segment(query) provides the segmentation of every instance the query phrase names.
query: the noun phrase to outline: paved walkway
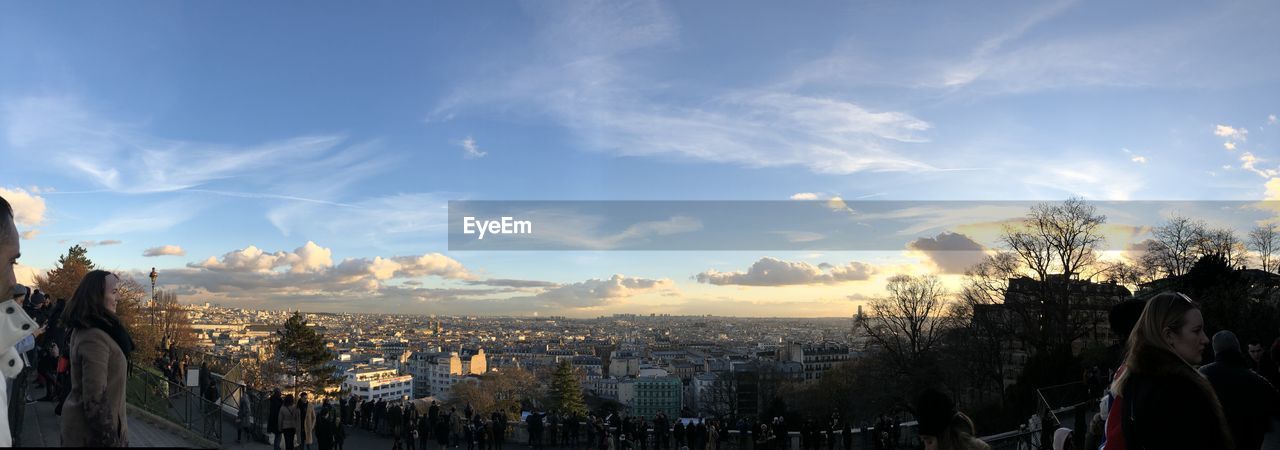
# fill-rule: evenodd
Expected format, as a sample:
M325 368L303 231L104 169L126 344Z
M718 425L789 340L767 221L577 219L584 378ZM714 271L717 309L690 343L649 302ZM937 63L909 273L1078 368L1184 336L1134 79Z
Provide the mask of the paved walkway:
M25 406L23 428L20 444L25 447L60 447L60 417L53 413L55 404L51 402L37 402ZM131 414L128 418L130 446L137 447L180 447L193 448L198 446L161 427L154 425ZM36 393L43 393L43 389L34 386L31 390L34 398Z

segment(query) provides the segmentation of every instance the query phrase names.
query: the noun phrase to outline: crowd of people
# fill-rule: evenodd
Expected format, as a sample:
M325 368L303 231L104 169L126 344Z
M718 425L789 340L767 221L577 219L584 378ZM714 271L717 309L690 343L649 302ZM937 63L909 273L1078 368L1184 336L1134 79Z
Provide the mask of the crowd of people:
M43 293L18 284L13 270L21 255L21 246L11 205L0 197L0 276L0 291L11 295L0 304L0 349L0 371L5 377L0 396L0 446L21 445L25 406L31 401L28 385L34 379L35 385L46 389L42 400L58 402L55 411L60 417L62 446L91 447L127 446L129 441L125 401L128 359L134 349L132 338L116 313L119 276L103 270L90 270L79 282L70 299L51 300Z
M1113 368L1089 368L1084 376L1090 395L1100 395L1099 409L1083 434L1057 423L1042 424L1034 416L1031 430L1043 430L1045 437L1033 440L1032 448L1076 449L1078 436L1084 436L1083 448L1108 450L1149 448L1170 449L1221 449L1252 450L1262 449L1267 432L1277 435L1276 422L1280 415L1280 393L1276 388L1280 340L1266 351L1258 339L1249 340L1248 355L1242 350L1239 339L1231 330L1220 330L1210 339L1205 331L1207 325L1197 303L1183 293L1165 292L1146 300L1129 300L1111 308L1111 328L1122 339ZM915 414L919 423L918 432L928 450L985 449L988 445L975 438L972 420L957 410L949 395L930 389L917 400Z
M1123 360L1117 367L1086 437L1086 444L1105 449L1142 448L1168 448L1172 449L1215 448L1250 450L1261 448L1270 425L1280 413L1280 395L1276 391L1275 358L1258 351L1261 346L1255 339L1250 357L1244 356L1237 336L1230 329L1216 332L1211 341L1205 332L1206 324L1196 301L1180 293L1166 292L1147 300L1141 307L1120 305L1113 309L1113 328L1122 333L1129 329L1127 345ZM1205 365L1207 355L1214 360Z

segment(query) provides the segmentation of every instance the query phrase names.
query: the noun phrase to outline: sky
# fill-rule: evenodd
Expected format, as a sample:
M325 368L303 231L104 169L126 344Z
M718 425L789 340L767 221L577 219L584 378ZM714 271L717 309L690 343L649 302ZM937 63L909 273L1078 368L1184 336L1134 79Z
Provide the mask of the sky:
M896 273L942 273L954 285L965 262L929 249L992 249L972 224L925 227L873 251L774 250L706 251L478 251L448 250L449 200L745 200L843 202L901 200L1259 200L1280 198L1280 49L1280 5L1268 1L1081 2L992 1L979 8L955 2L433 2L115 2L109 3L3 2L0 13L0 194L17 208L25 276L50 269L70 245L85 244L97 265L137 277L157 267L160 285L186 300L256 308L437 314L594 316L619 312L761 316L848 316ZM1145 225L1116 212L1117 240L1140 240ZM1002 221L1017 212L974 219L976 224Z

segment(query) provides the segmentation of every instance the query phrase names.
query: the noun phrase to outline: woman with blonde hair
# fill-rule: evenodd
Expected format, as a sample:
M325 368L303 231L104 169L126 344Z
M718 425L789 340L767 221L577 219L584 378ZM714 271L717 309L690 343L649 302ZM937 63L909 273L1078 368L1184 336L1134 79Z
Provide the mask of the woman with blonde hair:
M914 414L917 420L918 434L923 442L925 450L989 450L990 446L975 437L975 428L971 420L963 413L958 411L953 400L946 394L935 389L928 389L918 396L914 404Z
M1209 382L1192 366L1201 363L1202 354L1209 341L1204 331L1204 320L1198 306L1183 293L1165 292L1149 300L1129 338L1124 370L1112 384L1111 389L1120 400L1123 434L1127 448L1170 449L1230 449L1234 447L1219 401Z

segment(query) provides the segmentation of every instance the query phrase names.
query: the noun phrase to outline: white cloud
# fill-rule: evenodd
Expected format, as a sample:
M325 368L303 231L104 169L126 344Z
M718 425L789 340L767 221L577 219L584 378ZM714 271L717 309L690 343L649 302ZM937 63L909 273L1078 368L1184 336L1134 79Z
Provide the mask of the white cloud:
M816 200L819 198L819 194L816 193L804 192L802 193L797 193L791 196L790 199L795 200Z
M151 134L141 123L131 123L97 114L73 96L20 97L0 104L0 131L10 147L15 150L13 163L25 165L35 171L51 171L76 173L106 191L118 193L148 193L185 191L244 198L255 198L342 205L318 196L336 196L339 190L384 168L394 166L400 157L377 152L378 142L347 144L343 135L306 135L248 145L237 145L166 138ZM217 188L232 178L237 189L250 188L258 192L233 192Z
M278 251L273 253L267 253L252 245L242 249L226 253L221 258L211 257L200 263L188 264L188 267L237 272L269 272L282 267L288 267L288 273L315 273L333 267L332 253L330 249L321 247L313 242L309 242L291 252Z
M596 215L580 214L575 211L532 210L520 213L520 217L539 225L531 238L550 243L572 247L597 250L615 249L656 236L667 236L698 231L704 228L702 221L696 218L685 216L674 216L660 220L637 222L620 231L605 230L605 218Z
M1236 150L1237 146L1234 142L1229 142L1229 141L1223 143L1224 148L1229 151L1233 151Z
M1144 156L1138 156L1136 155L1131 158L1131 161L1136 163L1143 164L1147 163L1147 158Z
M21 227L32 227L42 225L45 219L46 205L45 199L36 192L20 188L9 189L0 187L0 194L12 207L16 224Z
M819 233L807 231L780 231L775 233L783 235L788 242L797 243L811 242L821 240L826 238L826 236Z
M85 241L80 241L79 245L87 248L91 247L100 246L105 246L118 245L124 243L119 240L100 240L96 241L92 240L87 240Z
M1042 160L1032 164L1016 163L1011 165L1010 170L1015 173L1023 185L1048 189L1060 193L1099 200L1129 200L1137 192L1143 188L1144 181L1142 177L1129 169L1120 167L1113 163L1095 160ZM1117 184L1116 180L1126 180Z
M839 212L842 211L850 213L855 213L855 211L846 204L840 196L834 196L827 200L826 204L829 209Z
M1265 188L1264 201L1280 201L1280 178L1270 178L1265 184Z
M33 240L40 234L40 230L29 230L21 232L21 238L24 240Z
M1214 134L1217 136L1226 138L1229 140L1239 142L1247 141L1248 130L1244 128L1237 128L1227 125L1222 125L1220 124L1215 126Z
M56 164L88 176L88 180L108 190L131 193L163 192L187 189L230 177L246 178L254 174L267 179L281 174L279 168L305 164L341 143L341 136L307 136L244 147L160 138L146 133L140 126L101 117L84 107L77 99L68 97L28 97L3 104L6 137L12 147L31 155L38 155L43 164Z
M643 294L660 293L675 294L675 285L671 279L646 279L616 274L607 279L593 279L554 287L532 297L532 300L541 301L559 306L572 308L595 307ZM518 301L523 299L516 298L511 300Z
M865 171L936 171L933 166L897 151L904 144L923 142L930 123L903 111L874 111L850 100L832 96L804 94L773 88L743 88L716 92L701 90L688 95L644 77L634 53L674 43L677 26L661 4L655 1L637 1L620 6L582 5L575 2L527 4L539 30L534 60L504 79L483 79L461 89L435 107L432 116L442 117L476 107L497 106L507 111L550 117L569 129L584 148L628 156L668 156L753 167L803 167L818 173L843 174Z
M286 237L295 233L318 239L359 239L377 246L386 246L389 241L404 240L420 244L425 234L444 234L447 218L447 197L459 198L457 194L443 193L409 193L370 198L352 203L352 207L340 210L307 203L292 203L270 210L267 215L268 220Z
M1255 173L1262 177L1269 178L1275 177L1280 174L1280 170L1269 168L1257 168L1258 164L1266 161L1265 159L1259 158L1254 155L1250 152L1243 152L1240 158L1242 169Z
M310 242L292 251L266 252L253 245L226 253L220 257L211 257L199 262L187 263L187 269L178 270L177 283L212 292L237 292L249 290L262 290L264 294L291 295L301 292L325 292L376 291L384 288L386 282L427 277L464 281L479 279L459 262L440 253L430 253L417 256L402 256L363 258L348 258L334 265L331 250Z
M147 257L170 256L186 256L187 252L181 246L173 245L166 245L162 246L148 248L143 252L142 256Z
M1267 120L1269 125L1270 124L1275 124L1278 122L1277 117L1275 114L1269 114Z
M755 262L747 271L721 272L711 269L693 276L698 282L719 285L772 286L821 284L833 284L851 281L867 280L876 271L872 265L858 262L853 262L840 266L835 266L825 263L816 266L806 262L796 262L786 261L771 257L765 257Z
M144 206L120 212L113 216L101 219L92 228L73 233L61 233L57 235L69 234L74 235L117 235L131 233L158 231L164 231L189 220L202 210L209 206L209 202L203 202L195 201L191 198L184 196L176 199L152 202Z
M460 144L463 148L465 152L464 157L468 159L472 159L481 158L487 155L487 153L479 148L472 137L468 136L467 138L460 142Z

